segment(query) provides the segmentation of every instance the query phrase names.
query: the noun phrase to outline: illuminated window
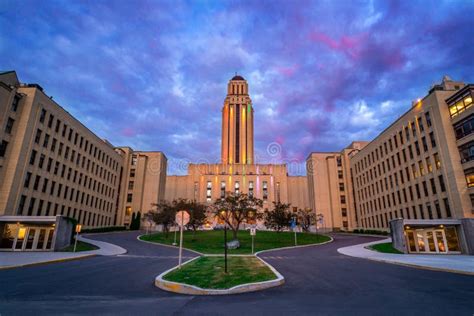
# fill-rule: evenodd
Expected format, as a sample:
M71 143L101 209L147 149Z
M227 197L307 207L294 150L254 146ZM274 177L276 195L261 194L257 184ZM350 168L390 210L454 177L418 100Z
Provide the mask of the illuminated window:
M469 93L460 99L456 102L450 104L449 109L451 117L453 117L461 113L466 109L470 107L473 103L472 101L472 97Z
M235 192L235 194L240 194L240 185L238 181L236 181L234 186Z
M209 181L208 180L207 185L206 198L207 202L211 202L212 196L212 183L213 182Z
M132 208L129 206L127 206L126 209L126 216L130 216L132 212Z
M226 183L225 181L221 181L221 192L220 196L221 198L225 198Z
M423 176L425 172L424 171L424 166L422 161L420 161L418 162L420 173L420 175Z
M280 184L278 181L276 184L276 199L279 203L280 201Z
M133 166L137 165L137 157L136 155L132 155L131 164Z
M426 163L428 172L432 172L433 169L432 166L430 157L427 157L426 159Z
M268 186L267 181L263 181L262 185L263 193L263 200L267 200L268 198Z
M254 183L253 181L249 181L249 184L248 193L250 197L253 197L254 191Z
M436 169L440 169L441 167L441 162L439 156L438 152L437 154L436 152L433 156L434 158Z
M466 175L466 179L468 187L474 187L474 168L471 168L465 171Z

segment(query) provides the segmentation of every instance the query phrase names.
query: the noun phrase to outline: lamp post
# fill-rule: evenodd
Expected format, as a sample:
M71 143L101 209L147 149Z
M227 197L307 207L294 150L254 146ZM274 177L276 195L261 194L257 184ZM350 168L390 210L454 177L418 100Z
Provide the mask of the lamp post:
M225 264L225 273L229 272L227 270L227 224L225 221L224 226L224 248Z

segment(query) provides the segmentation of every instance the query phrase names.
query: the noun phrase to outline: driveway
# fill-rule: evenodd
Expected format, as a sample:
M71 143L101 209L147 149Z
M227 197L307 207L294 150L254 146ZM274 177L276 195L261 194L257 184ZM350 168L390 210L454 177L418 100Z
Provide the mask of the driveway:
M0 315L33 314L114 314L157 315L180 314L270 315L307 314L376 314L392 315L404 313L426 315L472 315L474 311L474 277L443 272L429 271L353 258L337 253L337 248L372 241L378 238L344 235L335 235L334 242L319 246L268 252L260 255L286 277L285 285L259 292L220 297L190 296L169 293L156 288L153 283L155 276L177 264L177 249L145 243L136 240L138 233L133 232L90 235L87 237L119 245L128 250L128 254L108 257L99 256L80 260L0 271ZM185 256L192 257L196 255L185 251Z

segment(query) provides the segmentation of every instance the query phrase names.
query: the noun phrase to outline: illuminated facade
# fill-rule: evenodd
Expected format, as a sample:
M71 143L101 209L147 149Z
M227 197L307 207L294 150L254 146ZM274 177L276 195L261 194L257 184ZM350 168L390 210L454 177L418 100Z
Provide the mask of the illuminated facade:
M217 199L224 197L226 192L245 193L264 200L264 209L272 209L272 201L280 201L284 203L291 203L292 209L306 209L310 207L308 198L307 181L306 177L288 176L287 164L258 164L254 162L253 115L253 109L251 100L248 93L248 85L243 77L236 75L229 82L222 112L222 150L221 157L223 161L219 164L190 164L188 168L188 174L184 176L167 175L165 198L167 200L183 198L199 201L203 203L211 203Z

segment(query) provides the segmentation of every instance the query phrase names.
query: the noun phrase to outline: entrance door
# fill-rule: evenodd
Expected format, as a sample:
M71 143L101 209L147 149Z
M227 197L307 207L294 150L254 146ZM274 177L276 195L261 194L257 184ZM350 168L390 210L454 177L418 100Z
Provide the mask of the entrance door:
M445 233L443 229L418 229L414 232L417 240L416 245L416 252L429 253L447 253L447 245Z
M16 236L14 243L13 250L20 251L35 251L50 250L52 245L52 241L54 230L54 228L44 227L20 227Z

